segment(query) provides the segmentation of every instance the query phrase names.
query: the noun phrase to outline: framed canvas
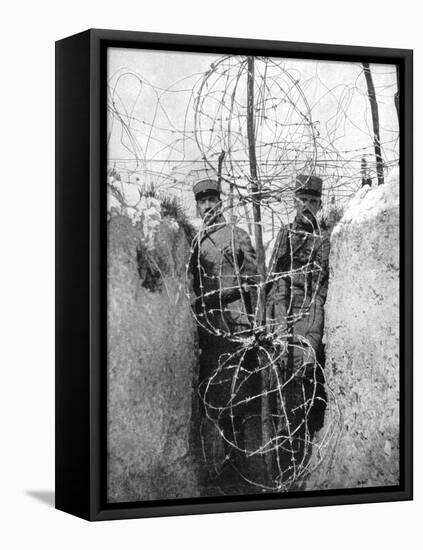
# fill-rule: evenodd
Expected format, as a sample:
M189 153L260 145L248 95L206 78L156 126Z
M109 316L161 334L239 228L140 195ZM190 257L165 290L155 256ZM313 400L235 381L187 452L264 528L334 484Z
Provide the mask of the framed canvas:
M403 500L412 499L412 51L408 50L98 30L90 30L56 42L56 508L89 520L97 520Z

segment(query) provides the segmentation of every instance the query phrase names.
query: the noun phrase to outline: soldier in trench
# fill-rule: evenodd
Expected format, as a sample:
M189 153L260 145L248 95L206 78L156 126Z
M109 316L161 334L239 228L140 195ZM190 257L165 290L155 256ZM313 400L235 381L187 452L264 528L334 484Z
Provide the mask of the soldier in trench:
M251 417L259 415L260 398L245 401L246 397L260 394L260 378L255 372L257 362L253 349L244 349L241 341L251 335L256 297L255 286L256 280L256 255L248 233L233 223L228 223L223 215L219 183L211 179L204 179L197 182L193 188L199 214L203 221L203 225L194 242L190 265L196 297L192 304L198 324L200 357L198 392L200 397L200 430L204 457L209 471L208 482L224 488L241 480L237 474L245 475L245 454L238 450L244 447L247 427Z
M269 267L272 281L267 290L267 321L277 340L284 344L284 352L278 362L276 371L278 380L273 379L273 386L282 385L282 392L272 392L271 410L275 432L281 442L275 461L278 465L279 481L284 482L295 477L307 461L310 451L310 443L315 432L322 427L326 403L323 373L324 353L322 342L325 303L328 284L329 237L325 226L316 219L321 206L322 180L315 175L298 175L295 182L294 197L296 212L293 223L282 226L279 232Z

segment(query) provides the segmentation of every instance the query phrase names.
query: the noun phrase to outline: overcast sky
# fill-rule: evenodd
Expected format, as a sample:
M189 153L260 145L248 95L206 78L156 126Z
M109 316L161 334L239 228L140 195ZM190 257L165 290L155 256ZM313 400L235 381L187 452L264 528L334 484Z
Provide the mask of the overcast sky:
M204 74L222 56L199 54L110 48L108 59L109 101L113 111L109 116L109 165L115 166L123 177L142 182L149 181L165 188L180 189L187 180L187 174L197 167L203 167L202 154L194 137L194 101ZM278 77L285 87L291 80L294 84L289 88L292 100L298 107L298 113L288 115L293 128L305 111L309 112L320 141L326 149L319 148L319 160L326 163L322 175L332 190L337 185L336 193L341 197L343 191L351 194L351 187L357 186L361 160L364 154L371 164L373 157L371 116L365 80L360 63L329 62L275 58L271 76L275 86L268 94L276 96ZM393 98L397 88L395 66L371 64L378 102L384 157L387 164L398 159L398 121ZM213 100L223 88L218 77L214 77L214 89L208 89L210 99L203 106L206 113L213 114L214 106ZM209 136L204 132L213 165L217 165L218 142L215 148ZM338 150L343 158L351 161L348 170L337 160L332 167L333 152ZM304 132L295 134L290 130L293 142L299 139L298 150L303 146ZM207 117L201 120L203 130L207 124ZM275 117L286 115L279 109ZM257 61L257 79L261 62ZM263 167L263 174L272 167ZM266 134L262 133L262 140L266 142ZM234 66L243 59L236 58ZM294 157L286 156L287 162ZM352 177L351 167L356 170ZM268 149L265 158L270 158Z

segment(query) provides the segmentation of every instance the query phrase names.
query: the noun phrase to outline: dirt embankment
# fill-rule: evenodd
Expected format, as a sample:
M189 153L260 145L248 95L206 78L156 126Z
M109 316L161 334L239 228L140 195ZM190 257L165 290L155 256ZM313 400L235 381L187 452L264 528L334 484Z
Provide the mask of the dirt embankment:
M314 463L324 460L308 480L308 489L396 485L399 481L399 225L398 176L394 173L384 185L374 189L362 188L351 202L341 221L336 227L331 237L330 280L325 314L326 368L327 384L332 393L323 433L332 421L336 425L331 437L324 441L314 451Z
M171 218L161 219L147 241L140 238L144 231L139 222L135 223L126 216L121 214L110 217L108 224L108 500L112 502L193 497L198 495L197 484L189 445L193 382L197 363L196 330L185 293L185 268L189 253L188 241L182 228Z

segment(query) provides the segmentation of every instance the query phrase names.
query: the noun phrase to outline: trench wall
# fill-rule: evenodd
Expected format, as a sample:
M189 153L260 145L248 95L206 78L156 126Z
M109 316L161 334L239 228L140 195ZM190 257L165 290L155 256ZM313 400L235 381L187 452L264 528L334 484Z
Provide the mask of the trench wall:
M162 219L156 225L153 233L149 234L148 248L139 240L144 229L124 215L115 215L108 220L108 488L108 502L194 497L198 496L197 481L190 452L190 429L192 388L197 362L196 331L185 292L185 267L189 253L188 242L183 230L171 219Z
M343 217L332 233L331 240L329 291L325 311L326 384L330 389L329 406L326 412L325 425L318 436L313 458L314 466L318 466L307 482L308 489L332 489L348 487L365 487L395 485L399 483L399 230L398 175L393 173L385 185L372 189L363 187L353 199Z

